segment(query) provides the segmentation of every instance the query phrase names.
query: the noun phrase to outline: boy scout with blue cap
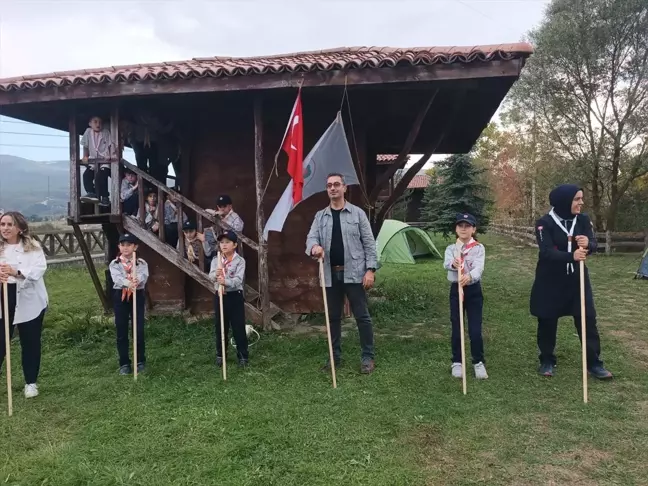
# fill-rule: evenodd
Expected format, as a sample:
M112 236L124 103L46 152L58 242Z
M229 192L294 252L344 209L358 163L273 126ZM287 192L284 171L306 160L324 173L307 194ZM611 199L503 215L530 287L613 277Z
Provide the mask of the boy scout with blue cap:
M481 279L484 268L485 256L485 249L474 237L477 227L476 217L468 213L459 213L456 218L455 231L458 238L458 242L447 247L445 252L444 267L448 271L447 278L451 282L450 293L450 309L452 328L451 344L452 348L452 376L456 378L462 378L461 345L458 284L463 287L464 299L464 307L467 316L472 358L476 379L488 379L485 364L482 331L483 297L481 285ZM463 265L461 282L458 281L458 268Z
M119 256L109 264L109 268L113 283L113 304L117 339L116 340L120 367L118 372L122 375L129 375L132 371L132 365L129 355L129 319L132 320L133 306L132 298L133 292L137 292L137 347L138 363L136 363L138 373L145 371L145 351L144 330L145 318L144 314L145 306L145 294L144 290L149 274L147 263L142 258L137 258L136 266L132 255L137 250L139 242L136 237L128 233L123 233L119 239Z
M246 264L245 259L236 252L238 237L234 231L229 230L219 236L218 241L220 253L213 258L209 275L210 279L215 282L217 293L219 284L224 286L223 301L225 343L228 339L229 330L231 326L236 347L239 366L244 367L248 366L248 344L245 326L245 303L243 293L243 285ZM214 322L215 326L217 354L216 361L218 367L222 366L223 354L221 346L220 305L218 293L215 294L215 317ZM221 259L220 268L218 258Z

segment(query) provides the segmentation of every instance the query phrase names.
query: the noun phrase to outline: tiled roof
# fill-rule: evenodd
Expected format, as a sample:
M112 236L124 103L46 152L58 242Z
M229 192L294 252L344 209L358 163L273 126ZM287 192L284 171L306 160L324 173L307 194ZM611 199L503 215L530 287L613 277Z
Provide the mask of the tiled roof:
M528 43L496 45L404 48L376 47L355 47L258 57L220 57L198 58L186 61L141 64L49 73L0 79L0 91L26 90L44 87L59 87L73 85L172 80L209 77L214 78L282 73L297 73L354 69L392 67L404 65L426 65L480 62L528 57L534 50Z
M376 158L377 164L378 165L389 165L396 161L399 155L395 154L378 154ZM410 156L406 156L406 160L410 160L409 159Z
M430 180L430 176L426 174L417 174L413 178L408 185L407 189L426 189L429 184Z

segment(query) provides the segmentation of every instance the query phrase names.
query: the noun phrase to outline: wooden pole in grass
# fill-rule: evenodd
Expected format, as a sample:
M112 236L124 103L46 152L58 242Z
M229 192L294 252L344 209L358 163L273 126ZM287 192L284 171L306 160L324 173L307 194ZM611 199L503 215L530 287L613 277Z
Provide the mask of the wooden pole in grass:
M460 340L461 350L462 380L463 395L467 395L466 361L465 350L464 316L464 295L463 288L461 285L461 280L463 273L463 257L461 251L463 244L460 239L457 239L456 246L456 251L455 253L460 262L458 269L458 289L459 311Z
M334 357L333 353L331 331L329 314L326 291L323 260L322 258L319 258L319 262L320 284L322 289L325 314L326 327L327 331L327 335L329 351L329 360L332 377L333 388L337 388L336 374Z
M582 359L582 370L583 392L583 399L584 403L588 403L588 386L587 363L586 327L586 313L585 290L585 274L584 261L581 260L579 265L580 269L580 294L581 316L581 337Z
M9 312L8 289L8 285L5 281L2 285L3 297L3 314L5 338L6 373L7 383L8 416L12 416L13 412L12 389L11 359L10 344L10 331Z
M133 349L133 359L134 363L133 372L134 380L137 380L138 376L138 372L137 339L137 325L138 321L137 316L137 284L133 292L132 307ZM137 261L136 253L134 250L133 255L133 260L132 273L131 275L133 279L137 279L137 273L136 269Z
M223 297L224 286L220 283L218 287L219 307L220 326L221 332L221 342L222 364L222 368L223 380L227 380L226 363L226 349L225 345L226 341L224 320ZM220 252L218 252L216 257L217 259L217 269L222 271L222 257ZM219 272L217 272L218 277Z

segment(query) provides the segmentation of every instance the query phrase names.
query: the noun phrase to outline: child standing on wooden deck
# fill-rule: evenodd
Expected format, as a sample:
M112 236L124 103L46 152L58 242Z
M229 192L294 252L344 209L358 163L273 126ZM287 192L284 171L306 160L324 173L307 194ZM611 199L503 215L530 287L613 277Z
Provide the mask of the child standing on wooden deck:
M221 343L220 306L218 291L219 284L224 286L223 301L225 342L228 341L229 330L231 326L236 347L239 366L244 367L248 366L248 344L245 325L245 305L243 293L243 283L246 264L245 259L236 252L238 238L234 231L229 230L219 236L218 240L220 251L220 255L215 256L212 261L209 277L215 284L217 292L215 296L215 317L214 321L215 327L217 356L216 361L218 367L222 366L223 358ZM219 257L221 260L219 268Z
M92 116L89 121L89 128L86 129L81 140L81 145L83 149L82 163L87 166L82 177L86 196L81 198L82 201L95 203L99 202L100 206L110 207L108 185L108 181L111 171L110 163L99 164L99 171L95 187L95 174L94 167L88 164L90 159L103 159L108 160L115 157L115 152L112 141L110 129L103 127L102 119L98 116Z
M462 378L461 342L458 285L463 286L464 300L464 307L467 315L471 352L475 375L477 379L488 379L485 364L482 331L483 297L481 285L481 279L484 268L485 256L485 249L474 237L477 224L476 219L471 214L465 213L457 214L455 230L461 245L457 243L448 246L445 252L444 267L448 272L447 278L451 282L450 293L450 309L452 328L451 344L452 348L452 376L456 378ZM463 265L461 282L458 282L458 268Z
M138 186L137 175L129 169L124 169L124 176L121 182L120 191L120 199L123 205L123 214L134 216L138 214L139 209L138 194Z
M119 240L120 255L110 263L109 268L113 283L113 304L117 339L116 340L120 366L119 375L129 375L132 371L132 365L129 355L129 317L132 322L133 314L133 292L137 292L137 347L138 363L136 363L138 373L145 371L145 340L144 335L145 313L145 294L144 290L149 274L147 263L142 258L137 258L136 267L133 258L133 253L137 251L138 241L134 236L128 233L124 233Z

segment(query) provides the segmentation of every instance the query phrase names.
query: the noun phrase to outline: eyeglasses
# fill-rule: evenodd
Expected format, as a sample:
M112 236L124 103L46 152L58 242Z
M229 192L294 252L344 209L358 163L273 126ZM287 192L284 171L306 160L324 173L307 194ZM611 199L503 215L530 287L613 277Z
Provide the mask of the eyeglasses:
M327 189L336 188L336 189L341 187L342 185L342 183L340 182L336 182L332 183L327 183L326 186Z

